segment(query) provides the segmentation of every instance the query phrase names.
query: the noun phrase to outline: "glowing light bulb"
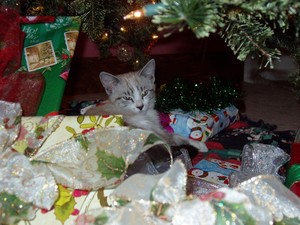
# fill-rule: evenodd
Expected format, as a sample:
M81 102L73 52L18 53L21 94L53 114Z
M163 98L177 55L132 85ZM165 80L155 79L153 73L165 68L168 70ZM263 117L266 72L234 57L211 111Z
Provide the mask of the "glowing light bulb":
M157 14L159 8L160 8L164 7L162 3L157 3L154 1L152 1L152 4L148 4L143 7L140 9L133 11L130 12L130 13L123 17L124 19L125 20L130 19L135 20L133 19L138 19L144 17L150 17L156 14Z
M103 34L101 38L103 39L101 40L107 40L109 36L109 34L107 32Z
M134 17L136 18L138 18L142 17L142 12L139 10L135 11L134 12Z
M141 10L135 10L137 11L133 11L128 14L125 16L124 15L124 20L131 19L136 19L140 18L144 16Z

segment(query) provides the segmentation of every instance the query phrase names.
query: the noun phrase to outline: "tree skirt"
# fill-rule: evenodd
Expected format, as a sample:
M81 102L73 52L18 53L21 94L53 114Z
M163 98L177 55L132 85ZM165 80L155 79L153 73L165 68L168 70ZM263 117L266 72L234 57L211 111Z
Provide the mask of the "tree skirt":
M272 125L268 124L261 120L257 121L252 121L245 117L241 117L240 120L235 123L217 134L208 140L210 148L229 149L242 150L245 144L258 143L273 145L283 149L286 153L290 153L291 145L295 138L296 131L293 130L281 131L276 130L276 125Z

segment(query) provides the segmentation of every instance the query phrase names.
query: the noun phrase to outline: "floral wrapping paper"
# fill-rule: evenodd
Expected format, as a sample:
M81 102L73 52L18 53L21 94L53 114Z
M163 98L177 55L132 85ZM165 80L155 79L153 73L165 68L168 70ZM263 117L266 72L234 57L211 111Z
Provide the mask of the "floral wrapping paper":
M121 126L123 121L121 116L79 116L69 117L61 115L42 117L21 117L22 111L19 104L0 101L0 138L1 142L0 161L0 224L14 224L21 220L29 220L31 224L44 224L45 220L51 224L70 223L78 213L94 204L98 207L105 203L104 189L114 188L124 180L127 169L138 157L143 152L158 145L161 151L166 151L172 157L169 147L151 132Z
M40 145L39 151L46 149L50 147L55 144L59 143L74 137L79 134L85 134L89 131L100 128L122 126L123 122L122 117L117 115L107 116L96 116L55 116L43 117L39 116L33 117L21 117L21 124L20 135L12 147L21 153L31 157L35 154L31 149L36 149L38 146L28 148L37 138L41 146ZM46 131L49 133L47 135L41 134Z
M238 109L233 105L220 110L216 110L211 113L204 112L198 111L188 112L174 111L170 113L161 113L161 119L163 127L170 132L173 132L182 136L185 137L204 142L208 139L221 131L233 123L238 120Z
M21 121L21 130L19 138L13 145L19 152L27 155L33 157L33 152L29 152L27 148L33 138L28 138L30 133L40 135L41 131L48 130L51 128L49 132L51 133L43 143L39 150L47 149L51 146L69 139L79 134L85 134L90 131L107 127L115 127L123 125L122 116L72 116L64 117L56 116L45 119L47 118L39 117L22 117ZM50 210L44 209L38 210L36 213L36 219L29 221L32 225L41 223L41 221L46 221L50 224L61 224L63 221L65 225L72 224L72 221L76 218L77 214L83 212L80 210L91 209L101 206L97 191L92 191L76 189L60 186L59 187L59 193L64 196L61 198L52 206ZM54 159L59 158L65 158L64 155L53 154L53 152L50 152ZM103 196L102 199L105 199L105 195L111 191L108 189L102 192ZM76 160L69 157L69 164L75 163ZM52 169L58 170L62 168L58 166ZM88 172L83 175L88 177ZM25 222L23 221L18 224L25 224ZM63 215L58 212L64 211ZM67 163L65 159L63 163Z

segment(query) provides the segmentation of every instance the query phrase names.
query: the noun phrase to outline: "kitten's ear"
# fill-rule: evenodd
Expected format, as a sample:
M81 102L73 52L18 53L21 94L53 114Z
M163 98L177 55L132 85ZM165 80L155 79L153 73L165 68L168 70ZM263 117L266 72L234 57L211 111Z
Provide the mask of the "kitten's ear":
M102 84L105 89L106 92L109 96L112 92L114 87L120 82L119 78L118 78L115 76L109 73L105 72L101 72L99 75L100 80Z
M147 78L153 82L154 84L155 78L155 61L156 60L152 59L140 70L140 76L143 76Z

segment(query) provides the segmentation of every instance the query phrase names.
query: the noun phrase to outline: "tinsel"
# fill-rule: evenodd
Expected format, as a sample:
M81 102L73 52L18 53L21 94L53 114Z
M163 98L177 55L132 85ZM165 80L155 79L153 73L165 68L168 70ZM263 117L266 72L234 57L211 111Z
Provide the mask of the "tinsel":
M196 83L191 82L183 79L184 78L177 78L172 82L166 85L163 85L160 90L158 96L156 103L156 108L160 111L164 112L168 112L179 109L186 112L197 111L204 111L210 113L215 110L220 110L234 103L241 95L231 82L222 79L214 76L209 78L208 82Z

